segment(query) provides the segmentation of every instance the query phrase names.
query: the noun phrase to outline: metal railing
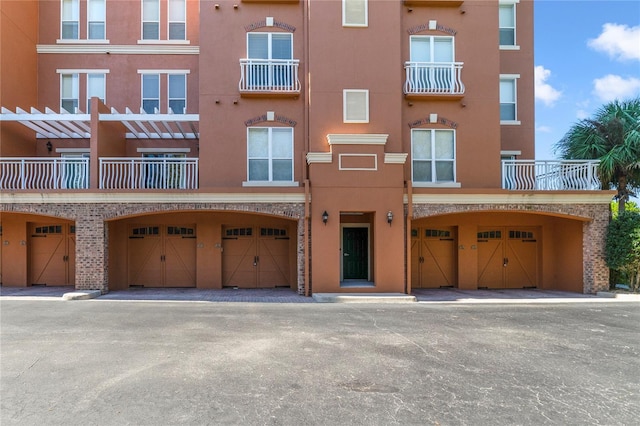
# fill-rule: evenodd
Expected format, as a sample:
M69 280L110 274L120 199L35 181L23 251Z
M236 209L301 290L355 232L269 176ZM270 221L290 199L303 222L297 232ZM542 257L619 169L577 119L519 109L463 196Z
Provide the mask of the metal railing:
M67 189L87 189L89 185L89 158L52 158L46 157L14 158L6 157L0 159L0 190L23 190L40 189L44 190Z
M299 65L299 60L293 59L240 59L241 76L238 89L242 92L265 92L296 93L300 93L301 85L298 77Z
M198 158L137 158L125 157L123 158L100 158L100 189L198 189Z
M437 95L443 94L450 95L460 95L465 93L465 87L461 80L461 72L464 64L460 62L441 63L437 62L405 62L406 78L403 92L406 94L414 94Z
M597 173L599 161L595 160L556 160L550 161L528 160L502 160L502 188L514 190L601 190L601 184Z

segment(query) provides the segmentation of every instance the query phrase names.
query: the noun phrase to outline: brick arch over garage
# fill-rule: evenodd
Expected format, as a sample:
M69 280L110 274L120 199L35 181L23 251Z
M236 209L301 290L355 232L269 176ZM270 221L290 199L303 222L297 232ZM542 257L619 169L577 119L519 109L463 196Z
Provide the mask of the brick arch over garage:
M523 215L530 216L532 223L546 219L556 222L556 227L562 230L562 223L570 224L576 238L581 238L582 244L575 250L582 250L576 254L567 253L566 256L582 256L582 292L592 294L609 288L609 270L606 265L604 252L604 248L609 219L609 204L598 203L590 204L491 204L415 204L411 205L411 222L440 218L453 217L463 215L472 220L476 216L496 214L502 217L507 217L511 214L523 217Z

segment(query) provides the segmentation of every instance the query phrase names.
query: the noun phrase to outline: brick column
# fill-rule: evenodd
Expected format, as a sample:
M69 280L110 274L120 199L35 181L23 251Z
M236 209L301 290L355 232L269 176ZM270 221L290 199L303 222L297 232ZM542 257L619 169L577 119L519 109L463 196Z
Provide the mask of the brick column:
M304 246L307 220L303 217L297 221L297 286L298 286L297 290L298 294L303 295L305 294L305 248Z
M99 212L99 206L95 205L87 205L85 209L79 213L76 223L76 282L75 286L77 290L101 290L102 294L108 293L108 249L107 226Z
M609 289L609 269L606 264L605 257L605 249L606 235L609 223L609 216L608 205L603 208L596 208L594 212L594 217L593 221L584 223L583 228L583 243L584 249L583 256L584 286L583 290L585 294L594 294L600 291L605 291Z

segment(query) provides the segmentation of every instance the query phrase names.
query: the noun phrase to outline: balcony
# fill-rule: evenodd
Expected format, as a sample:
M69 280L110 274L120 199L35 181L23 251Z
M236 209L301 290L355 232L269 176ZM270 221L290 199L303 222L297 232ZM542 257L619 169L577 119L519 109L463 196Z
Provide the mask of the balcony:
M590 160L537 161L533 160L502 160L502 188L512 190L564 190L569 191L592 190L601 190L602 186L597 174L599 161Z
M100 189L116 190L125 189L198 189L198 158L134 158L130 157L118 158L100 158Z
M239 89L242 95L263 95L267 94L284 95L298 95L301 89L301 85L298 77L299 67L299 60L295 59L240 59L241 76L239 84Z
M87 189L89 185L89 158L0 158L0 190L48 190L71 189Z
M460 62L441 63L435 62L405 62L406 77L404 91L405 95L410 96L441 96L459 98L465 93L465 87L461 80L461 72L464 64Z

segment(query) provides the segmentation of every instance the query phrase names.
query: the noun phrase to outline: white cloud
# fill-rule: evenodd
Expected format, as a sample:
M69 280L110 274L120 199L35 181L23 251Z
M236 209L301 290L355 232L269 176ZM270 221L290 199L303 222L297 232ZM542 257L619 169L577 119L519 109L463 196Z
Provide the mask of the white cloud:
M594 88L593 93L601 100L605 102L609 102L617 99L622 100L631 98L640 95L640 79L634 77L624 78L618 75L609 74L601 78L596 79L592 82Z
M640 26L629 27L625 25L606 23L603 27L602 33L597 38L588 40L587 45L594 50L608 54L610 58L621 61L632 60L640 60Z
M534 73L535 83L535 99L542 101L546 106L551 106L562 96L562 92L554 88L545 81L551 76L551 71L546 69L541 65L535 67Z
M542 125L538 125L540 126L536 126L535 130L538 132L545 133L550 133L552 132L552 128L548 126Z
M580 110L577 110L576 115L577 119L582 120L587 118L590 116L588 112L582 109L578 109Z

